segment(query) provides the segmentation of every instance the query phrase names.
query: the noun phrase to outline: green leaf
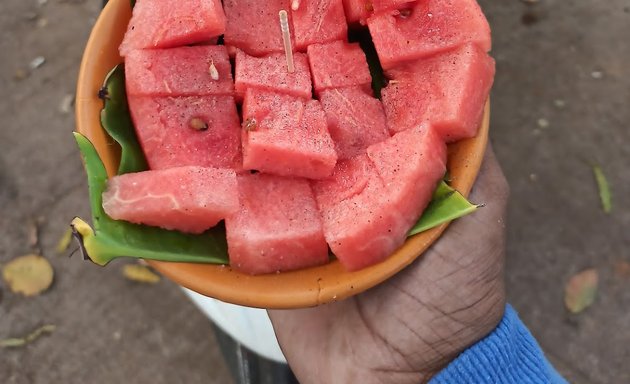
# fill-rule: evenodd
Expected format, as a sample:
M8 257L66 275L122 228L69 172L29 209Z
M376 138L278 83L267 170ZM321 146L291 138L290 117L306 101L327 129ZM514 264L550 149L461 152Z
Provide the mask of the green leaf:
M610 188L609 184L602 170L599 166L593 166L593 170L599 191L600 198L603 209L605 213L610 213L612 210L612 200Z
M113 259L124 256L166 261L223 264L228 264L227 244L224 227L218 226L200 235L192 235L121 221L114 220L107 216L102 207L102 194L106 188L107 178L106 170L93 145L89 140L79 133L73 133L83 158L88 178L89 193L92 216L93 230L86 222L79 218L75 218L72 223L74 235L79 241L83 255L99 265L105 265Z
M104 85L101 91L104 99L104 107L101 112L101 124L106 131L121 147L121 156L118 174L137 172L147 170L148 166L143 152L136 136L132 120L129 112L125 84L125 72L123 64L118 64L107 76Z
M458 192L449 186L446 182L442 181L438 186L434 194L431 202L424 212L421 218L411 230L409 236L414 235L469 214L477 210L480 207L471 203Z

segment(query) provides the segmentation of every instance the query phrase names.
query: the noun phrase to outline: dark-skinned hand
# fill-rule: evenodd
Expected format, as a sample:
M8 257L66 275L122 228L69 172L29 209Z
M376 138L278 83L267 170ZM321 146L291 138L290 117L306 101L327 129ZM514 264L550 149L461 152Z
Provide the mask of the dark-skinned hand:
M388 384L416 384L426 382L468 347L481 339L494 329L502 317L505 306L503 273L504 255L504 219L509 191L506 181L490 148L470 197L471 201L485 204L484 208L453 223L436 243L410 266L381 285L343 301L308 309L268 311L278 339L290 366L301 384L371 383Z

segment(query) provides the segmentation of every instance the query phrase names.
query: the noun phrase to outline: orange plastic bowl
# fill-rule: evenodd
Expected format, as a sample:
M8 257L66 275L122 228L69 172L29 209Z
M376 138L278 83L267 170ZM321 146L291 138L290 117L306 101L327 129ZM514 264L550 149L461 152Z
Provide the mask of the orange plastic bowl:
M448 225L443 225L409 238L401 248L383 262L356 272L346 272L339 262L335 261L323 266L296 271L258 276L251 276L237 272L226 266L150 261L151 265L164 275L181 285L207 296L238 305L265 308L293 308L308 307L343 299L366 290L384 281L413 262L443 233ZM131 16L130 0L113 0L108 3L95 24L84 53L79 75L76 102L77 130L88 138L95 146L111 177L118 167L119 151L101 127L99 118L102 102L97 95L109 70L122 61L118 53L118 47L122 40ZM483 121L477 137L449 146L448 168L452 181L451 185L467 197L480 168L488 138L489 122L489 107L486 106Z

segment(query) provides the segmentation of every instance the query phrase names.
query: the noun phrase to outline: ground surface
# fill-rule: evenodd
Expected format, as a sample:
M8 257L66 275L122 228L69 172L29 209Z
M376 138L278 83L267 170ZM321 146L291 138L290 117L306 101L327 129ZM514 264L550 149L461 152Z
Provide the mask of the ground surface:
M482 0L482 5L493 27L498 73L493 95L492 140L512 187L509 226L508 286L510 299L559 370L574 383L630 383L630 281L614 271L617 261L630 261L630 172L626 171L630 161L630 44L630 2L625 0L541 0L534 6L515 0ZM0 4L0 115L3 121L0 131L0 263L33 251L29 243L29 222L41 216L40 242L43 254L51 260L56 271L55 285L46 293L30 300L10 293L6 286L0 286L0 339L24 334L43 324L55 324L58 330L21 349L0 349L0 382L5 384L28 383L230 383L209 323L172 283L164 281L153 287L127 281L120 275L121 262L104 269L54 253L54 247L73 215L88 216L85 179L71 134L75 121L64 100L73 93L81 53L100 6L100 0L3 0ZM600 292L594 305L580 316L569 316L563 306L563 286L571 275L588 267L596 267L600 274ZM609 216L601 211L591 166L600 163L612 186L614 209ZM29 63L40 55L46 63L28 74Z

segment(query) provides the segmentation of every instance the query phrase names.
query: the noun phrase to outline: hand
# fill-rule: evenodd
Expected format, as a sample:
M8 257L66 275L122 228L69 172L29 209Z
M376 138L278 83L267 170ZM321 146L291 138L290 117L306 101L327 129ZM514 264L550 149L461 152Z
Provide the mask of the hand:
M426 382L469 346L481 339L494 329L502 317L505 305L503 274L504 254L504 218L509 191L507 183L491 149L489 149L477 181L470 197L472 201L487 204L484 208L453 223L436 243L412 265L381 285L344 301L309 309L268 311L278 339L290 366L302 384L321 383L329 384L342 383L378 383L415 384Z

